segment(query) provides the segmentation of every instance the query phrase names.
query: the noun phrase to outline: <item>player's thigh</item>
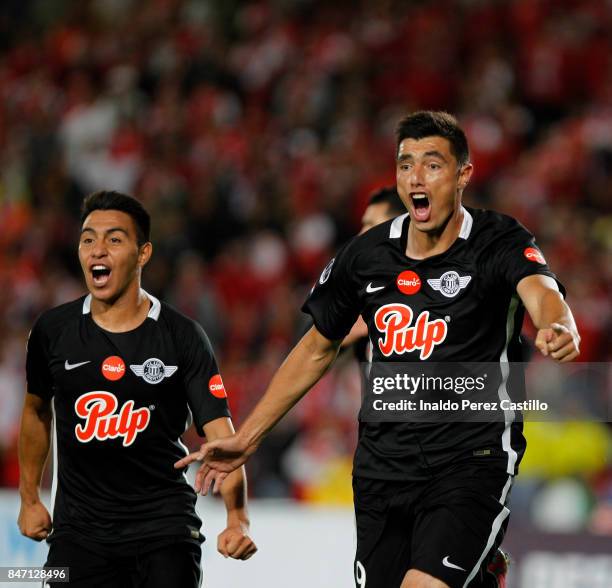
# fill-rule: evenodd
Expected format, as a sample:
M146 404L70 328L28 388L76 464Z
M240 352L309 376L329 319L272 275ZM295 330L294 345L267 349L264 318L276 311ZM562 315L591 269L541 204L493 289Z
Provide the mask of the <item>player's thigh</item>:
M201 549L198 545L187 542L182 542L160 547L141 556L138 569L138 581L135 585L139 588L166 588L170 587L193 588L199 588L201 581Z
M53 588L62 588L66 586L73 588L131 588L129 559L120 560L110 557L93 544L86 544L62 537L57 537L51 542L45 567L67 567L69 571L69 583L48 582L44 585Z
M399 588L410 562L411 532L412 521L410 517L410 509L401 498L401 484L383 481L355 478L353 483L357 537L357 544L354 570L355 588Z
M411 568L424 572L446 583L452 588L473 587L480 586L484 569L490 558L502 541L510 512L505 503L511 480L504 471L481 468L444 479L430 492L416 516L413 538Z

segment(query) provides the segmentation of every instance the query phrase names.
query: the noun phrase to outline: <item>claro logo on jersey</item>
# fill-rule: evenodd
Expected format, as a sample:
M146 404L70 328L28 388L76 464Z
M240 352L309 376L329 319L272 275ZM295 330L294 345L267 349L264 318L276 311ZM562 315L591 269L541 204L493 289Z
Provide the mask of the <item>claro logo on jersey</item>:
M218 398L226 398L227 395L221 376L217 374L211 377L209 381L209 390L214 397Z
M125 368L125 363L121 357L117 356L109 356L103 361L101 369L103 376L107 379L112 381L116 381L122 378L125 374L126 366Z
M378 344L383 355L401 354L420 350L420 359L424 360L430 357L435 346L443 342L447 335L447 323L441 319L429 320L429 311L422 311L412 325L412 321L414 314L410 307L402 304L389 304L379 308L374 317L376 328L385 336L378 339Z
M546 261L542 253L538 249L531 247L529 247L524 250L523 254L529 261L536 262L540 264L545 265Z
M414 271L406 270L399 274L397 277L396 283L399 290L404 294L409 295L413 295L419 292L421 288L422 283L420 277Z
M134 442L138 433L146 429L150 421L150 410L145 407L134 410L134 400L128 400L117 413L118 401L114 394L106 391L93 391L82 395L75 401L75 412L80 418L85 419L85 423L76 425L75 430L76 438L83 443L87 443L95 439L101 441L123 437L123 446L128 447Z

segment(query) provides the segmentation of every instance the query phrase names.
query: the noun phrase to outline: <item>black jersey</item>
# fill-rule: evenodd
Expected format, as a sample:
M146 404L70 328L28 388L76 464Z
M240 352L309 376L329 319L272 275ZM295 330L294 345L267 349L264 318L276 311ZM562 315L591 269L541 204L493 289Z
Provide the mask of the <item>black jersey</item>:
M188 453L180 438L192 420L199 434L203 435L202 425L214 419L229 416L226 394L209 341L201 326L149 295L151 306L146 320L134 330L121 333L109 333L95 323L90 312L91 295L45 312L36 322L29 337L26 365L28 392L52 400L54 427L53 536L69 533L105 543L166 536L182 536L198 540L201 523L194 510L196 495L186 480L183 470L174 469L173 464Z
M346 336L360 313L367 324L375 362L521 362L520 331L525 312L515 288L521 279L531 274L544 274L553 277L531 234L513 218L493 212L464 207L460 235L446 252L418 261L405 255L410 218L408 213L377 226L347 243L326 267L303 307L312 316L318 330L329 339L338 340ZM439 466L485 448L488 454L506 460L507 473L515 474L525 448L522 426L513 413L505 422L477 423L376 423L360 421L359 440L354 463L354 474L365 477L388 479L415 479L428 476L428 468Z

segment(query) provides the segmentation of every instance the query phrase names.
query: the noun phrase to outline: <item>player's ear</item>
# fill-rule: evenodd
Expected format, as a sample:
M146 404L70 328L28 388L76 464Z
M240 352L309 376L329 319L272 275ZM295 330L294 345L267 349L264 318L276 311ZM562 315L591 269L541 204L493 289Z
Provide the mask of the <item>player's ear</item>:
M462 192L467 186L471 178L473 171L473 165L468 162L461 167L459 171L458 186Z
M153 251L153 246L151 242L147 242L139 247L138 260L138 264L140 267L144 267L150 259Z

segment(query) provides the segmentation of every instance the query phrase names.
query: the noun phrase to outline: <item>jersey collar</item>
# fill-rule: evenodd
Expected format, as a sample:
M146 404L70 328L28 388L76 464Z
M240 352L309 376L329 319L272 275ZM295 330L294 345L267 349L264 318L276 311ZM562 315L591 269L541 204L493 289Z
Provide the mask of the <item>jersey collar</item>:
M473 222L473 218L469 211L464 207L462 206L463 217L462 224L459 235L459 238L466 240L468 239L471 233ZM402 229L405 221L410 213L406 213L394 219L390 228L389 239L395 239L400 238L402 234Z
M159 300L144 290L141 291L149 298L151 304L150 309L148 313L147 317L157 321L159 317L161 310L161 304ZM82 314L89 314L91 311L91 305L92 295L90 294L85 297L83 303Z

